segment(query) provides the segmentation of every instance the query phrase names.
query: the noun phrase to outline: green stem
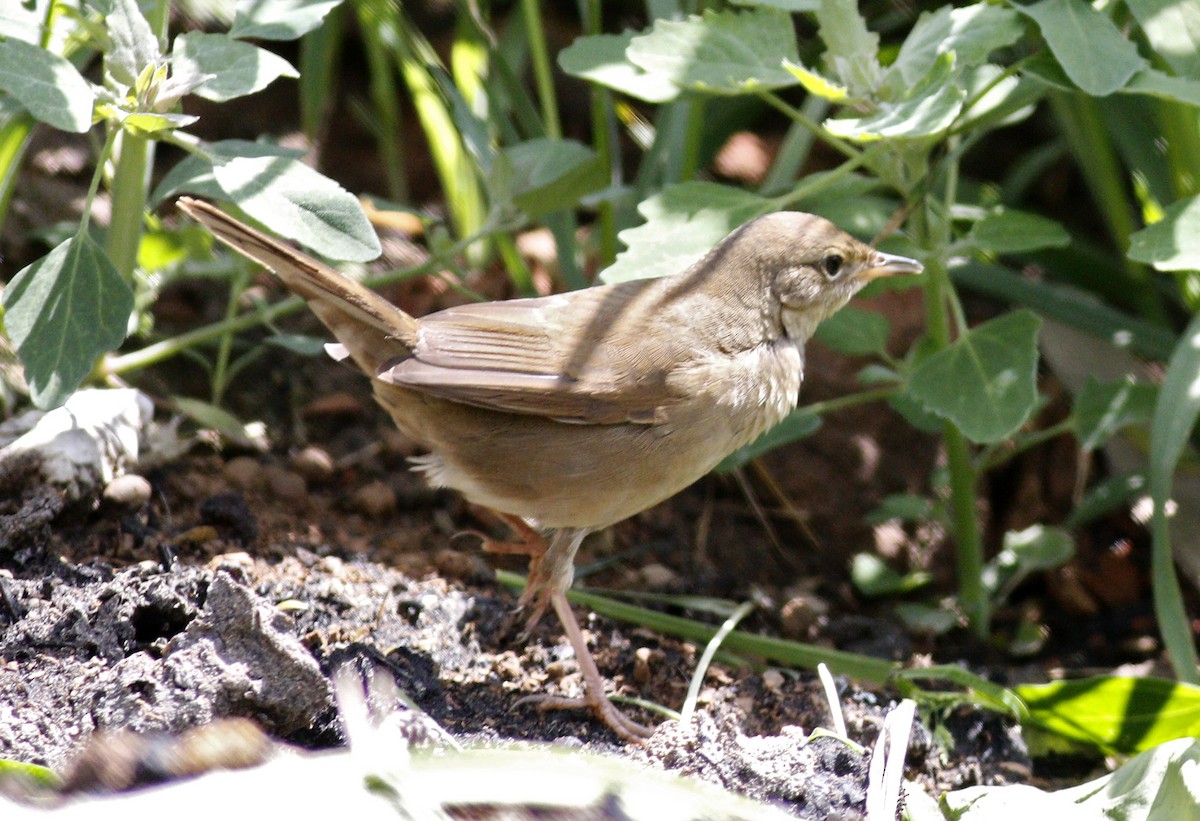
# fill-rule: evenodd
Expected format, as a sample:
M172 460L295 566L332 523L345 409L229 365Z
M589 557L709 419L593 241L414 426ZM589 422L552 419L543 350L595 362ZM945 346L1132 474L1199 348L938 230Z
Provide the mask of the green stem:
M37 121L26 111L12 115L0 130L0 228L2 228L10 205L19 171L32 134Z
M815 95L809 95L799 110L806 122L793 121L760 188L759 193L765 196L778 195L794 184L804 163L810 155L815 135L806 124L823 120L832 105L828 101Z
M106 250L116 269L128 281L132 281L142 230L148 190L148 173L152 160L152 142L149 138L131 133L115 125L109 128L120 131L118 138L116 169L111 185L112 196L111 219L107 237Z
M1107 225L1114 247L1122 250L1120 258L1131 282L1130 297L1143 317L1164 325L1170 325L1164 306L1145 269L1124 255L1137 221L1131 199L1124 183L1126 175L1096 100L1084 94L1055 91L1049 94L1048 99L1081 171L1087 186Z
M977 476L972 466L969 445L965 436L953 422L946 422L943 429L950 479L950 511L956 546L956 563L960 602L972 632L979 638L986 638L989 632L990 604L981 578L984 565L983 548L976 505Z
M816 138L848 157L853 157L861 153L860 149L830 133L801 110L787 103L775 93L768 91L759 91L758 95L767 103L781 112L806 129Z
M523 17L525 21L530 50L530 56L536 84L546 136L553 138L561 138L562 131L554 89L552 72L545 33L542 24L540 6L537 0L522 0Z
M1007 462L1016 456L1054 438L1072 432L1076 424L1074 417L1069 417L1055 424L1014 439L1005 447L992 448L984 451L975 461L975 472L980 475Z
M878 401L884 400L900 392L901 385L890 385L883 387L867 390L831 399L802 406L802 410L808 413L819 415L840 411L846 408Z
M390 50L394 50L394 46L389 46L385 39L393 30L377 24L378 8L371 3L357 3L357 8L364 49L369 71L368 89L375 117L374 130L386 177L388 194L395 202L405 202L408 197L408 189L402 142L399 136L402 132L402 119L395 77L390 60Z
M218 349L211 380L212 405L220 406L229 381L229 365L235 333L230 331L221 336L218 341ZM238 267L236 276L231 280L225 318L227 324L237 316L238 305L249 279L248 266L243 261Z
M956 546L956 562L960 602L974 633L983 639L987 635L990 617L990 607L982 579L983 562L983 547L976 508L977 473L972 463L969 443L960 429L948 420L942 428L950 480L950 502L951 524ZM950 345L950 326L947 311L948 294L952 288L940 249L945 249L945 243L936 239L944 232L931 225L927 209L919 208L914 211L914 230L922 234L925 245L935 251L926 257L927 286L925 292L927 329L935 351L943 350Z
M615 186L620 183L619 168L614 148L619 143L616 132L611 91L597 83L590 83L590 102L593 145L604 165L606 177ZM598 219L599 249L597 255L598 270L603 270L615 261L618 251L617 231L614 204L606 198L598 206ZM584 24L585 34L593 35L602 34L602 6L600 0L587 0Z
M106 245L106 250L117 271L128 281L132 280L143 229L155 143L151 138L121 130L116 150L116 167L111 186L111 218ZM156 0L147 11L147 20L160 42L165 41L170 5L169 0ZM114 125L109 128L120 128Z

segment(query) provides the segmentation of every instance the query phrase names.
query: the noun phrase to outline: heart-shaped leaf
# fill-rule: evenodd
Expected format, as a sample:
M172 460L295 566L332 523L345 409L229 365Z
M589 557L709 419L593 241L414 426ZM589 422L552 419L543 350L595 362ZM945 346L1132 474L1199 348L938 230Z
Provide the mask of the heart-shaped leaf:
M949 346L920 363L911 373L905 393L916 399L930 412L954 422L969 439L981 443L997 442L1012 434L1025 422L1037 403L1036 378L1037 355L1036 340L1041 320L1029 310L1019 310L983 324L967 332Z

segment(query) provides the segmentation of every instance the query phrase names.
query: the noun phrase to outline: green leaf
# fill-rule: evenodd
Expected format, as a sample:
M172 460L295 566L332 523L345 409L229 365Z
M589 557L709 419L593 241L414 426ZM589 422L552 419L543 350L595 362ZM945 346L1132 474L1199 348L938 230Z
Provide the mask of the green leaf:
M1074 543L1069 533L1062 528L1034 525L1023 530L1006 532L1003 538L1002 549L985 567L981 575L985 589L997 604L1003 601L1019 583L1033 573L1055 568L1064 564L1074 555L1075 549Z
M1041 729L1096 748L1108 754L1131 755L1174 739L1200 735L1200 687L1158 678L1119 676L1100 676L1091 678L1032 685L1019 685L1013 689L1024 701L1029 711L1028 722Z
M797 80L782 65L783 59L799 62L796 40L790 16L783 12L765 8L750 12L708 12L703 17L691 16L682 21L658 19L650 32L634 37L625 52L629 60L647 72L683 88L719 94L740 94L749 90L779 88L797 85Z
M882 74L878 59L879 35L868 30L855 0L823 0L816 12L820 35L827 48L824 59L834 78L849 90L850 96L859 99L872 99Z
M1172 0L1127 0L1124 4L1134 15L1156 53L1164 58L1178 76L1200 78L1200 49L1196 48L1200 40L1200 9L1192 2L1176 2Z
M1131 259L1153 265L1156 269L1166 271L1195 270L1200 269L1200 195L1172 203L1165 211L1163 219L1131 235L1128 255Z
M818 327L814 336L821 343L834 350L847 355L858 356L877 354L885 352L891 325L886 318L880 314L851 306L847 306L823 321Z
M0 41L0 90L14 98L37 119L63 131L82 133L88 130L92 124L93 94L89 84L68 60L43 48L12 38Z
M1036 21L1047 44L1067 76L1077 87L1094 96L1104 96L1120 89L1146 64L1138 53L1135 45L1125 38L1109 18L1082 0L1044 0L1028 6L1017 5L1017 9Z
M928 411L954 422L970 440L980 443L1000 441L1015 432L1026 420L1036 405L1037 330L1042 322L1028 310L1019 310L983 324L967 332L945 349L932 355L913 370L905 392L921 402Z
M753 442L738 449L728 456L714 469L718 472L725 472L741 466L752 460L781 446L794 442L811 435L821 428L822 422L820 416L800 406L776 426L768 430Z
M1147 484L1145 475L1140 473L1132 473L1108 477L1089 489L1083 498L1063 523L1064 527L1074 529L1087 524L1093 520L1125 506L1135 497L1145 493Z
M176 37L173 50L174 71L176 75L200 77L212 75L192 92L208 100L222 102L259 91L281 76L298 77L296 69L284 59L262 48L233 39L227 35L198 32L187 32Z
M831 102L844 102L848 96L848 89L841 85L798 63L784 60L783 65L800 83L807 92Z
M226 195L213 175L213 162L206 157L193 154L186 157L170 170L159 183L150 198L153 203L160 203L185 192L208 199L223 199ZM242 140L224 140L207 146L208 154L213 158L230 159L238 157L282 157L298 159L304 156L304 150L283 147L269 143L261 143Z
M851 569L851 580L857 590L862 594L869 597L875 597L906 594L929 584L932 580L932 576L929 572L917 571L901 574L892 569L878 556L872 553L857 553L853 559Z
M90 371L97 357L117 347L124 340L130 315L134 306L132 291L105 253L87 234L79 234L60 244L48 254L20 271L3 292L4 320L9 335L20 355L34 403L41 408L56 407L66 400Z
M647 221L644 225L622 231L618 237L628 247L600 277L606 283L674 274L687 269L729 233L750 219L776 209L773 202L742 189L706 182L689 182L670 186L638 205L638 210Z
M509 166L515 184L511 193L515 205L531 218L577 206L580 198L604 187L609 181L603 161L595 151L574 140L539 138L505 148L500 153Z
M161 46L149 23L142 13L136 0L106 0L98 5L104 7L104 24L111 40L111 47L105 52L105 66L108 73L119 83L127 87L133 87L139 76L147 66L156 65L161 55Z
M892 494L884 498L877 507L866 515L863 519L869 524L876 525L895 519L904 522L916 522L923 521L931 515L932 509L931 501L926 497L914 494Z
M959 8L944 6L935 11L922 13L906 38L895 61L888 69L888 79L899 88L915 85L931 71L937 58L946 52L954 52L959 68L974 67L984 63L991 52L1014 44L1023 35L1024 25L1018 13L1010 9L985 3Z
M626 50L637 33L631 31L618 34L608 34L579 37L570 46L559 53L558 63L566 73L591 81L647 102L662 103L676 98L680 92L679 87L661 74L647 72L626 58Z
M218 158L213 167L214 178L227 195L247 213L272 231L302 243L323 256L340 260L366 261L378 257L382 251L377 237L356 198L332 180L294 159L268 156L249 157Z
M939 57L925 79L911 90L910 94L898 102L880 103L876 112L863 117L825 120L824 127L833 135L864 142L888 138L919 138L937 135L950 128L961 110L965 94L954 76L954 53L945 53Z
M1164 99L1172 100L1195 106L1200 106L1200 82L1188 78L1172 76L1152 68L1146 68L1136 74L1121 91L1127 93L1144 94Z
M44 788L48 790L59 790L62 785L62 778L51 769L38 765L7 759L0 759L0 783L6 782L10 784L23 780L40 788Z
M236 13L229 34L233 37L248 39L279 40L293 40L318 27L331 10L341 4L344 0L238 0Z
M1166 359L1174 347L1175 335L1169 330L1123 313L1098 301L1093 295L1065 285L1029 280L1002 267L974 261L950 268L953 282L975 292L1016 305L1028 306L1048 318L1054 319L1144 357L1154 359Z
M1178 739L1147 750L1120 766L1115 772L1082 784L1053 792L1047 792L1028 785L985 786L954 790L943 795L940 802L946 818L956 821L1008 821L1013 818L1056 819L1067 821L1158 821L1200 818L1199 788L1195 782L1195 764L1200 755L1200 740Z
M1062 247L1070 244L1070 236L1060 224L1052 220L1025 212L1000 207L990 212L973 225L966 240L981 250L997 253L1015 253L1050 247Z
M1158 389L1151 385L1139 385L1130 380L1103 383L1090 376L1076 397L1074 407L1076 436L1084 450L1093 451L1100 447L1117 431L1130 425L1148 423L1152 416Z
M812 12L819 8L821 0L732 0L734 5L745 6L768 7L790 12Z
M1182 680L1197 683L1197 656L1190 621L1184 606L1175 571L1167 509L1172 493L1173 475L1186 447L1200 411L1200 392L1197 388L1197 376L1200 372L1200 314L1190 322L1170 358L1151 424L1150 461L1148 472L1150 494L1154 502L1152 525L1152 572L1156 612L1166 647L1177 675Z

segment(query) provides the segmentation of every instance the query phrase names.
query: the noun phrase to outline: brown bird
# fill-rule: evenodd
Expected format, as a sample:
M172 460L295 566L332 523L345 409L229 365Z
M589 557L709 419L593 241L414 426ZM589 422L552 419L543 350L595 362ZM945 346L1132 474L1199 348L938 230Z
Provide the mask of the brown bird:
M530 555L530 579L520 602L533 607L531 626L549 605L554 608L574 649L585 683L584 699L538 698L544 708L586 706L625 740L644 738L650 730L628 718L607 699L600 675L564 594L573 580L575 554L584 537L665 500L712 470L722 459L778 423L796 407L804 363L804 344L819 324L873 278L921 272L918 261L875 251L819 216L783 211L756 218L734 231L688 270L672 276L594 287L554 296L464 305L416 319L337 271L239 222L208 203L182 197L178 205L228 245L275 272L315 312L372 382L376 398L403 432L429 449L414 465L433 486L455 488L471 502L497 512L514 530L513 542L484 542L488 551Z

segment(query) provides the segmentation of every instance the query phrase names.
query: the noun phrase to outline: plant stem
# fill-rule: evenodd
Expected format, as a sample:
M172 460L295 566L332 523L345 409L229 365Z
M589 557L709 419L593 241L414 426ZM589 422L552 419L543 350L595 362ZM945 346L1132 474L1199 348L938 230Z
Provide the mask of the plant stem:
M615 123L611 91L598 83L590 83L590 102L593 145L604 165L606 177L615 188L620 182L619 157L613 149L619 144ZM603 270L614 262L618 252L617 231L614 204L606 198L598 206L598 223L599 245L597 256L597 270ZM584 34L597 35L602 33L602 6L600 0L587 0L584 21Z
M886 399L898 393L901 389L901 385L889 385L884 387L876 388L838 397L834 399L817 402L802 406L801 410L816 415L821 415L842 410L846 408L869 403Z
M522 0L523 16L525 20L531 59L542 115L546 136L553 138L561 138L562 130L554 91L553 78L544 29L542 25L539 0Z
M149 138L123 130L117 124L109 127L118 130L116 167L111 186L112 196L111 217L106 244L106 250L116 269L127 281L132 281L142 231L148 184L148 172L152 159L152 142Z
M982 583L983 549L975 500L978 476L972 463L969 443L960 428L948 421L942 426L950 481L950 503L951 525L956 547L956 562L960 602L973 632L982 639L987 635L990 617L990 606ZM917 207L914 211L914 229L924 235L918 238L934 251L925 257L928 282L925 292L927 325L929 337L938 352L950 345L950 328L947 313L948 289L952 288L943 259L945 241L939 242L935 235L942 233L931 226L928 211Z

